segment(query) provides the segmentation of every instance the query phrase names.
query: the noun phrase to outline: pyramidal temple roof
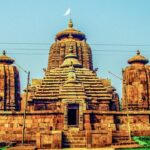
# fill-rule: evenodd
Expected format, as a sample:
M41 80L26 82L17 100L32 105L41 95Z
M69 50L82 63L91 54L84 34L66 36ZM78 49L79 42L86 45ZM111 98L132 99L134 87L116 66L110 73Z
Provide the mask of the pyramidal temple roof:
M42 81L40 86L37 89L33 97L34 102L35 101L47 100L74 99L78 97L78 99L88 99L86 98L93 100L97 99L98 100L108 101L112 99L112 95L107 91L107 87L103 85L103 80L97 77L94 71L91 69L84 67L83 66L83 60L85 64L86 63L93 63L87 59L87 54L86 54L84 59L82 60L79 56L79 49L76 48L76 46L72 45L74 43L68 43L67 49L64 53L65 57L61 64L56 68L52 69L48 69ZM60 32L56 35L57 39L60 39L64 37L68 38L68 36L73 36L74 38L78 38L85 39L85 35L79 31L75 29L73 29L73 25L72 20L70 20L68 25L68 29L64 30L65 31ZM85 55L86 52L85 49L88 51L88 49L85 45L83 49ZM57 58L52 55L51 55L50 59L54 59ZM57 49L58 51L58 47L55 49L50 53L54 53ZM60 56L61 54L63 49L61 47L60 52ZM92 57L91 53L88 57Z
M72 53L73 51L72 47L71 46L69 52L64 61L61 67L49 70L46 72L46 76L43 79L41 84L35 93L33 100L52 100L62 98L67 98L72 99L78 96L78 98L83 98L81 99L88 97L88 99L95 99L95 98L99 100L111 100L111 96L108 92L107 89L108 88L103 85L103 81L99 78L96 75L93 71L82 67L82 66L79 62L76 55Z
M85 89L84 87L81 83L77 78L76 72L74 67L72 63L69 68L69 73L68 71L67 79L64 83L64 84L60 86L59 93L59 98L66 99L83 99L87 98L86 95Z
M35 100L51 100L58 99L60 96L61 98L61 90L64 83L66 85L68 74L70 70L70 67L67 68L58 68L48 71L42 82L40 86L37 90L33 98ZM75 68L75 71L78 82L79 80L79 85L77 82L76 85L77 85L76 88L78 88L77 86L82 84L85 94L89 99L96 98L99 100L109 100L111 99L111 95L107 93L107 87L104 87L102 80L97 77L93 71L91 71L85 68ZM72 87L73 88L75 88L75 81ZM69 88L66 89L69 90Z

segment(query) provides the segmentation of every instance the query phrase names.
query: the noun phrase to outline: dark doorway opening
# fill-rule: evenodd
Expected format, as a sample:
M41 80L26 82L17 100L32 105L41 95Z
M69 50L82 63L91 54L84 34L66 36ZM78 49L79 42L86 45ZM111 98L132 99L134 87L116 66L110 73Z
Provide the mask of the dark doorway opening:
M69 104L68 107L68 125L73 126L77 126L79 123L79 105L77 104Z

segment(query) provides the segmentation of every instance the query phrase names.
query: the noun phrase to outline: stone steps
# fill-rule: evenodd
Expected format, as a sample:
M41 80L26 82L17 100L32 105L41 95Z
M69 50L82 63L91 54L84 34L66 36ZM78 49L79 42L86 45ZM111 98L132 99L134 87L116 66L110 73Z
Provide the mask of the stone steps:
M127 132L126 133L120 132L114 132L113 134L113 138L114 144L112 145L127 145L136 144L136 142L132 140L129 140L129 136Z
M82 142L86 142L85 138L81 139L82 138L76 138L78 137L74 138L72 137L70 138L66 137L68 138L64 140L64 142L75 143L79 142L79 144L82 140Z
M65 148L85 148L86 146L87 145L74 144L66 144L62 146Z
M67 131L69 132L64 132L63 135L63 141L62 146L66 148L82 148L86 147L86 141L85 132L81 131L75 131L77 132L73 131L75 132L71 131Z
M63 145L85 145L85 142L87 141L77 141L75 142L76 141L72 142L68 141L70 142L64 142L63 140Z

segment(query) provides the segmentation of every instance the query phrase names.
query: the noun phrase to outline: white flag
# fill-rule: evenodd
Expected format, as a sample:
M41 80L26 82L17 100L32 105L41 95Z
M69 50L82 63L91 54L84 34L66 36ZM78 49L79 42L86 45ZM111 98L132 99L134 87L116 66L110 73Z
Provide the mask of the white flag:
M65 11L64 16L67 16L71 14L71 9L69 7L66 12Z

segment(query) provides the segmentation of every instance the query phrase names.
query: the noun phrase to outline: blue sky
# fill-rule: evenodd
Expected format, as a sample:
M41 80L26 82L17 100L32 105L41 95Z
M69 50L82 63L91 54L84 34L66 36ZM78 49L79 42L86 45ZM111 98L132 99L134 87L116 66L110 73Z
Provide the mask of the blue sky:
M116 87L121 98L121 92L122 86L120 80L108 73L108 71L112 71L115 74L121 77L122 68L124 68L127 64L127 59L135 55L137 49L140 49L142 54L149 58L150 58L150 0L56 0L0 0L0 52L5 48L9 56L13 57L20 66L26 70L31 70L31 78L41 78L44 76L43 69L47 67L49 48L54 41L56 33L66 28L68 21L68 17L63 17L63 15L69 6L72 11L72 16L74 27L85 33L87 38L87 43L91 44L93 52L93 58L94 66L99 68L98 75L103 78L109 78L112 80L112 84ZM21 84L22 89L24 89L26 85L26 74L20 70ZM16 43L49 43L44 45L18 44L13 44ZM7 43L14 43L12 44L5 44Z

